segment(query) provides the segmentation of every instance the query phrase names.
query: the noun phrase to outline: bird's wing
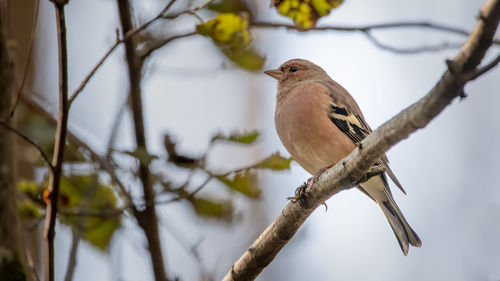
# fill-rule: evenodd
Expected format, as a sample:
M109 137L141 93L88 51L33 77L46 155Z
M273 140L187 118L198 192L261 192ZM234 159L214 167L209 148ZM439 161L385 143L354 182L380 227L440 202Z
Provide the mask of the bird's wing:
M341 86L332 80L332 81L325 82L321 81L320 83L328 89L329 96L331 97L332 101L329 108L329 117L332 122L356 144L359 144L366 136L372 132L372 130L366 122L357 104L350 94ZM381 165L395 184L399 187L402 192L406 195L406 192L388 165L388 160L386 155L384 154L379 161L375 162L375 166Z

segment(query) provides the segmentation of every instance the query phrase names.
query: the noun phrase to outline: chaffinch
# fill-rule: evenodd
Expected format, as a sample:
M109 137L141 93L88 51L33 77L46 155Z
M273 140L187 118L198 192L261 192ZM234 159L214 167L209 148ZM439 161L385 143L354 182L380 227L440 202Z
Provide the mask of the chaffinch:
M292 156L305 170L314 175L333 165L346 156L372 131L365 120L360 108L348 91L332 79L322 68L311 62L303 59L292 59L281 65L278 69L265 71L265 73L278 80L278 88L275 121L277 132L283 144ZM393 198L386 177L386 173L399 188L406 194L400 183L389 167L387 158L384 154L371 168L357 187L375 201L380 206L388 220L403 252L406 256L410 245L421 247L421 241L416 233L409 225Z

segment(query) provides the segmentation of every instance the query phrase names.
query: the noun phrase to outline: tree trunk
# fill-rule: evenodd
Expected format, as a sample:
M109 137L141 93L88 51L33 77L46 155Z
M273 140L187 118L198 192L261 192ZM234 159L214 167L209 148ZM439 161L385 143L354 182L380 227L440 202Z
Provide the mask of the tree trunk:
M13 166L12 137L8 131L4 129L0 129L0 279L5 281L26 280L26 276L23 265L24 253L21 241L22 237L20 231L18 214L16 202L16 192L13 177ZM14 70L12 61L9 56L6 27L8 22L5 16L7 14L5 0L0 3L0 116L1 120L7 120L11 104L13 75Z

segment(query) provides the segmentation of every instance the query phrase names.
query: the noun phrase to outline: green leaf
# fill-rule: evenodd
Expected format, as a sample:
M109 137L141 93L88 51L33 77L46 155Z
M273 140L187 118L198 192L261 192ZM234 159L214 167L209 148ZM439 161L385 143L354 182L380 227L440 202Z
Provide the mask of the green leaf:
M221 0L219 1L215 1L211 3L207 6L208 9L221 13L231 13L244 12L248 12L249 10L247 6L245 1L241 0Z
M122 151L122 152L139 160L143 165L148 166L153 160L158 159L158 156L151 154L150 154L142 148L139 148L134 151Z
M212 142L217 141L215 140L229 141L244 144L251 144L255 142L258 137L259 137L260 133L258 130L253 130L253 131L241 133L236 132L229 135L230 136L225 136L221 134L216 135L212 138Z
M288 158L282 157L279 153L279 151L264 159L252 167L254 168L258 168L275 170L277 171L290 169L290 164L293 159L292 157Z
M190 201L194 209L197 214L203 217L208 217L229 220L232 218L233 210L233 205L231 201L225 200L218 200L198 197L190 199Z
M278 13L287 17L291 18L297 26L307 29L314 27L319 18L325 16L329 14L331 10L337 8L344 0L274 0L273 4L277 9Z
M83 234L83 239L84 239L97 248L102 251L106 251L108 247L112 237L115 232L121 225L121 219L116 219L88 218L86 225L87 226Z
M60 203L65 209L88 210L98 213L117 209L117 199L112 187L99 182L97 174L89 174L87 175L72 175L68 177L62 177L60 185ZM104 252L106 250L114 233L121 225L121 216L106 216L98 217L65 215L62 212L59 217L60 222L73 228L77 231L82 233L83 239Z
M261 191L256 184L255 175L250 172L245 171L237 173L231 175L220 175L215 177L227 186L232 190L234 190L252 198L257 198L261 195Z
M265 61L265 57L259 54L254 50L250 48L243 49L245 50L234 52L224 52L228 58L241 68L252 71L256 71L261 70L263 66Z

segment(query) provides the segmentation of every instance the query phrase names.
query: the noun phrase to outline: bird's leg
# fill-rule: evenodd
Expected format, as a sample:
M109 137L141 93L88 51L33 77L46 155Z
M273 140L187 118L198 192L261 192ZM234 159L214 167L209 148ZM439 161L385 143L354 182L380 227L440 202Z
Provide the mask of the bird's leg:
M322 168L314 176L310 178L296 189L295 192L295 196L293 197L288 197L287 199L292 201L293 203L297 203L299 199L305 196L307 187L312 183L314 185L318 181L320 176L327 170L333 166L333 165ZM324 203L326 207L326 205L324 202L323 205Z

